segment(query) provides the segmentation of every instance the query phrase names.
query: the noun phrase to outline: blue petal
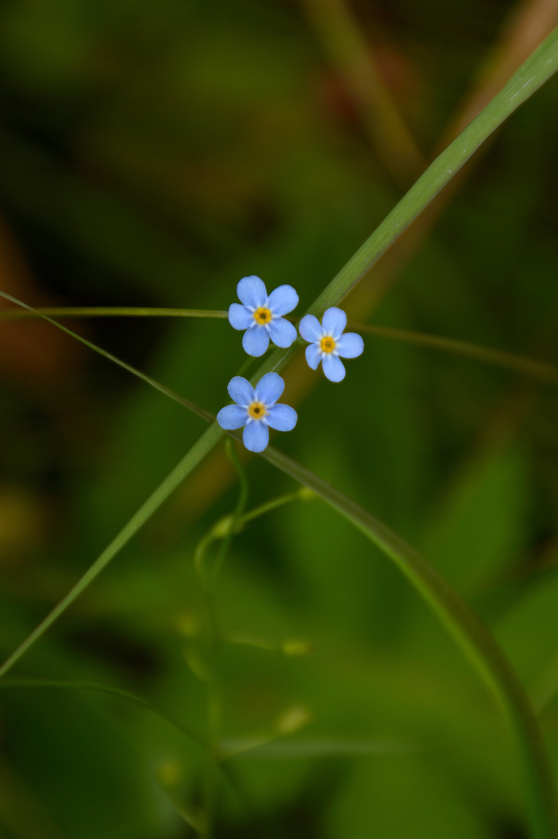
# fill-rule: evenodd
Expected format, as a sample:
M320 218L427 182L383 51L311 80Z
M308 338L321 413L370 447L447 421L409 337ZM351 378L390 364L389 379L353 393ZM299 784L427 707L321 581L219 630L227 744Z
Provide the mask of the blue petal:
M248 380L243 377L235 376L230 381L227 387L228 392L231 398L235 402L239 405L246 406L255 400L255 395L253 387Z
M339 382L343 380L346 374L345 368L339 357L331 353L330 354L326 354L323 360L323 369L324 373L329 380L333 382Z
M322 320L322 324L326 332L336 340L342 335L347 323L347 317L344 311L336 307L331 307L325 311Z
M283 348L289 348L297 338L297 331L293 324L283 318L279 318L274 318L269 325L269 332L271 339L276 346Z
M267 300L267 293L265 285L261 279L255 275L251 275L240 280L237 286L237 294L242 303L255 309L264 305Z
M260 357L265 353L269 345L269 334L265 326L256 325L245 332L242 339L242 346L247 354L254 357Z
M336 343L336 349L342 358L356 358L362 354L364 347L364 342L361 336L355 333L344 333Z
M254 321L252 312L243 305L235 303L230 305L228 313L228 320L232 327L237 330L244 330L250 327Z
M320 341L324 333L324 329L320 324L317 318L313 315L305 315L302 319L299 325L299 332L303 339L309 342L313 342Z
M269 372L262 377L255 388L256 399L262 402L267 406L273 405L280 397L283 392L285 384L283 378L275 372Z
M321 360L322 356L322 352L318 344L312 343L307 346L305 351L306 359L308 364L311 369L316 370Z
M299 301L299 296L292 286L285 284L275 289L269 296L268 305L273 314L278 316L286 314L292 311L297 305Z
M245 425L248 417L246 409L238 405L229 405L220 410L217 416L217 421L222 428L226 430L234 430L240 428Z
M254 452L261 452L267 447L269 440L269 430L266 424L260 420L256 420L251 422L245 426L243 434L243 442L247 450Z
M272 428L281 431L290 431L295 427L298 418L295 410L291 407L285 404L277 404L270 409L266 418L267 423Z

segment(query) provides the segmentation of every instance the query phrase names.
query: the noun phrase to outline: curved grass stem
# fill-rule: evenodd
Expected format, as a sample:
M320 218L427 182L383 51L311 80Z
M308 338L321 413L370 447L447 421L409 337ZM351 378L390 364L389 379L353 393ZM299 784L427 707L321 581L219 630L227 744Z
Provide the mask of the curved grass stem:
M525 691L504 654L490 632L461 598L414 549L376 518L313 473L276 450L269 448L261 454L265 459L314 492L356 527L396 564L400 570L437 615L503 708L522 754L533 836L537 839L549 839L558 835L558 817L552 773L539 727L533 709Z
M0 680L0 688L12 688L16 689L35 688L46 688L83 690L103 693L119 697L135 704L155 714L184 735L206 753L209 747L193 731L174 719L165 712L149 701L129 692L110 686L87 682L71 682L59 680L31 679L10 679L8 680Z

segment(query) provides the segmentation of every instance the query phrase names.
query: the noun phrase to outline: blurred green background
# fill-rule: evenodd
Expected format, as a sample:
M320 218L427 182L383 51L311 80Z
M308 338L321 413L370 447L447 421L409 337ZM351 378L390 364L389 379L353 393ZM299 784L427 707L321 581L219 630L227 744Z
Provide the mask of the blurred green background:
M412 154L394 165L374 90L375 79L426 158L475 92L503 82L558 21L555 2L351 0L350 7L319 0L5 0L0 9L0 288L35 306L155 306L227 309L242 275L258 274L269 288L288 282L300 292L300 315L396 202L413 176ZM498 711L444 630L385 557L320 501L293 502L251 524L234 540L215 594L219 628L217 671L223 707L220 736L233 755L217 788L215 837L520 839L526 835L518 761ZM285 370L285 400L300 412L296 430L271 442L372 511L423 552L492 628L539 706L551 756L558 763L556 687L558 683L557 396L552 387L467 359L367 334L365 354L351 363L341 386L309 372L298 356ZM44 322L1 323L0 648L5 659L73 584L205 429L203 422ZM558 79L554 78L513 116L469 165L431 225L400 241L346 301L351 320L443 335L557 363ZM82 689L15 687L0 690L0 837L8 839L172 839L196 835L207 774L203 750L151 711L118 697ZM234 471L220 445L9 676L103 684L141 695L203 738L208 700L200 669L203 600L192 562L195 546L217 519L234 508L239 490ZM225 320L115 319L66 321L70 327L214 413L227 402L226 385L244 361L240 338ZM296 488L259 458L245 458L252 507Z

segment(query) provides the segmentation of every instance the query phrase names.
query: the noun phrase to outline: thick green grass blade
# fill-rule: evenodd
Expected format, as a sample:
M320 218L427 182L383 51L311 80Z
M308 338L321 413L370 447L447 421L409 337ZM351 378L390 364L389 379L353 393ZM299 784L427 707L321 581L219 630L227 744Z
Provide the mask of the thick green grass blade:
M463 166L484 141L523 103L558 70L558 26L551 33L524 63L501 91L442 153L433 162L379 226L330 283L310 308L311 313L318 314L329 306L338 304L398 237Z
M558 70L558 26L542 43L512 77L503 89L444 151L439 155L388 215L333 279L309 308L308 312L320 316L326 308L338 305L404 231L435 197L490 135L523 103ZM277 350L262 364L254 381L267 372L280 370L297 350L294 346L285 351Z

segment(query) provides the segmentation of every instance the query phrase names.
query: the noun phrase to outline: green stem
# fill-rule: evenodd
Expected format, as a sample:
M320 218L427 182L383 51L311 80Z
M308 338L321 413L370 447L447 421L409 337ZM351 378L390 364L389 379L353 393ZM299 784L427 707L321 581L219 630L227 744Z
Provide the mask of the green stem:
M297 490L294 492L279 496L254 508L239 519L238 525L241 527L248 522L293 501L302 500L308 500L313 497L313 494L309 494L303 490Z
M214 581L218 575L229 550L232 540L233 535L237 530L248 499L249 486L245 470L243 468L237 453L234 442L229 438L225 442L227 454L235 467L239 478L240 489L237 504L232 516L231 524L226 535L222 542L212 570L212 580Z
M0 309L0 320L24 319L37 318L43 315L57 317L83 318L108 317L172 317L224 319L228 318L228 312L219 310L204 310L173 308L121 307L45 307L25 310L17 309Z
M516 372L554 385L558 384L558 368L550 364L538 361L503 351L445 337L431 335L389 327L355 323L351 323L349 327L357 331L367 333L386 338L410 343L469 358Z

